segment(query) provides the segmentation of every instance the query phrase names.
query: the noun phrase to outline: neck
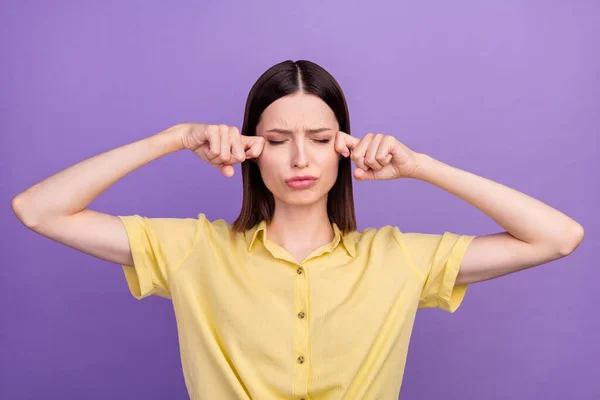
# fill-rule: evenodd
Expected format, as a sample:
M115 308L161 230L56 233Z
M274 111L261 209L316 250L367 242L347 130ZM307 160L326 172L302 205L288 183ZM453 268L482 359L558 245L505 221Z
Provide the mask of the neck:
M276 201L275 212L267 230L268 240L277 244L290 252L309 252L330 242L335 235L327 214L327 199L326 197L320 202L305 206L299 206L286 204Z

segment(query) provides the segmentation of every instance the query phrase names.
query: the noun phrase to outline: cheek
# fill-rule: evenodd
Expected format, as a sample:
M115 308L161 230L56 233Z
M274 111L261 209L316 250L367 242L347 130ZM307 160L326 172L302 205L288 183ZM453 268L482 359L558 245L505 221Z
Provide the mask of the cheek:
M267 184L275 179L276 174L279 169L277 167L278 163L276 157L273 157L273 155L263 153L259 158L257 162L263 181Z
M340 155L332 148L320 149L318 158L319 158L321 166L328 169L328 170L333 168L337 170L337 166L340 159Z
M323 155L322 159L321 167L323 175L325 175L332 186L337 178L338 171L340 158L339 154L334 151Z

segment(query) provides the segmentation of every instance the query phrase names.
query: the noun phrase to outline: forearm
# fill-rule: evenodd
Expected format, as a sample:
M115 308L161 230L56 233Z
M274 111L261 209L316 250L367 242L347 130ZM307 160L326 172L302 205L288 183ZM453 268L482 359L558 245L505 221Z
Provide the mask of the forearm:
M151 136L94 156L69 167L34 185L15 197L12 204L14 212L21 221L30 226L46 216L71 215L84 209L103 192L121 178L140 167L152 161L182 148L181 141L176 131L177 125Z
M583 235L583 228L574 220L557 210L536 199L509 187L466 171L453 167L424 154L419 154L418 168L413 177L432 184L466 201L476 207L495 221L513 236L524 242L532 244L547 244L569 248L577 245L579 237Z

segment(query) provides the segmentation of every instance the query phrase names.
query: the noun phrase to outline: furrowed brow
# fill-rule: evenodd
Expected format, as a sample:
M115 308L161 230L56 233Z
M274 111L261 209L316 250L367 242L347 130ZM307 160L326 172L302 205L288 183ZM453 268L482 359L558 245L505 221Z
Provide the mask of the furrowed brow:
M271 132L283 134L292 134L293 132L294 131L283 129L275 128L273 129L268 130L265 132ZM307 129L306 132L312 134L319 133L331 130L331 128L319 128L317 129Z

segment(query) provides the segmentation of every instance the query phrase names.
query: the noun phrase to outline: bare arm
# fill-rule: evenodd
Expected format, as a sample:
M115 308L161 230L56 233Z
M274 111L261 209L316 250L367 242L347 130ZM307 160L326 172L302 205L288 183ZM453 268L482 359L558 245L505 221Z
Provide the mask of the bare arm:
M335 144L336 150L345 157L351 157L358 167L354 172L355 177L359 180L411 178L428 182L464 200L477 208L503 227L506 231L474 238L466 251L456 280L456 284L469 284L498 277L555 260L570 254L579 246L584 236L584 229L580 224L565 214L530 196L494 181L451 166L422 153L415 152L392 136L367 134L362 140L341 132L337 132Z
M467 284L495 278L528 268L547 263L570 254L579 246L584 236L584 230L582 226L567 215L536 199L514 189L491 180L451 166L420 153L417 157L420 161L414 177L433 184L470 203L493 219L507 231L476 237L470 245L464 256L457 279L457 284Z
M46 237L99 258L120 264L134 265L125 229L118 217L86 209L89 204L110 186L129 173L156 159L184 148L180 131L183 127L179 124L146 138L97 155L67 168L34 185L13 198L12 207L17 218L30 229Z

